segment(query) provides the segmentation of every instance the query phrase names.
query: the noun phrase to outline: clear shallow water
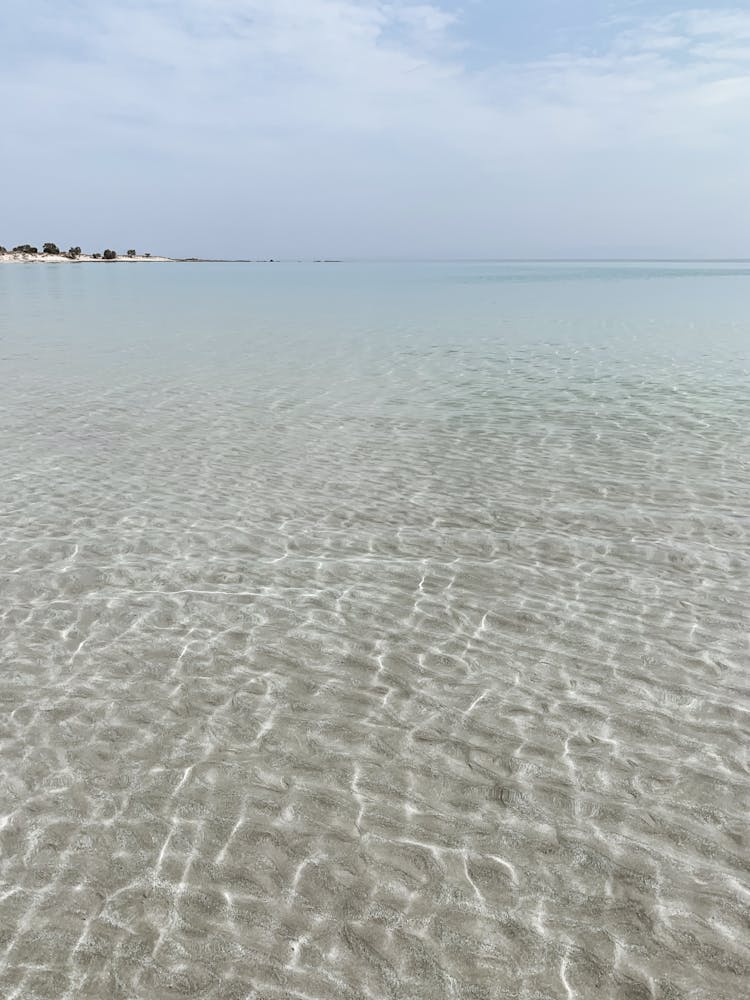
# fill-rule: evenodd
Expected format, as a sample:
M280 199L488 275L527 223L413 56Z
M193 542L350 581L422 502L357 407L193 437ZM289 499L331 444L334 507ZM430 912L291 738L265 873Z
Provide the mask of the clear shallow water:
M737 998L748 977L748 689L750 268L739 265L345 265L8 266L0 269L0 753L0 984L4 998L245 998Z

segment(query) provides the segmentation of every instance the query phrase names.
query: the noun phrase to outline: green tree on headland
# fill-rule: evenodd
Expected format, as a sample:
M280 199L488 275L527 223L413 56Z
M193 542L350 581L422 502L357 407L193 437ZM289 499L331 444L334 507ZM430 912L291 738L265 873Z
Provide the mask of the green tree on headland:
M17 253L38 254L38 248L27 244L15 246L12 252Z
M79 257L82 252L80 245L75 247L71 247L68 252L68 257L73 258Z
M117 253L113 250L109 249L105 249L103 253L103 259L108 260L113 260L117 258Z
M131 257L135 257L136 253L135 249L128 249L127 252L127 256Z
M59 247L55 243L49 242L43 244L43 254L50 254L59 255L60 251Z

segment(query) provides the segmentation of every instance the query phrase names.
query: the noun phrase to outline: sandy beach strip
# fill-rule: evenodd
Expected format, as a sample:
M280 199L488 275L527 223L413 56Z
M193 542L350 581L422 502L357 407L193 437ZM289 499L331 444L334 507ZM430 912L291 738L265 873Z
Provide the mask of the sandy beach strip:
M106 260L101 257L95 257L90 254L82 254L76 257L70 257L65 254L32 254L21 252L8 252L0 255L0 263L76 263L89 262L93 263L140 262L170 262L176 259L154 255L149 256L141 255L128 256L118 254L115 258Z

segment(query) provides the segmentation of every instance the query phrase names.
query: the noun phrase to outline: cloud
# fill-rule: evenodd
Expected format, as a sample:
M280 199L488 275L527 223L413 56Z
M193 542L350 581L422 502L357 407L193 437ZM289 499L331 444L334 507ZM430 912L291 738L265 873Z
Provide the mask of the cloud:
M28 164L51 155L76 166L94 202L113 225L117 217L99 173L104 170L119 187L123 210L139 221L139 203L179 239L218 244L238 239L229 216L252 218L261 242L276 252L388 253L392 245L411 253L555 252L591 245L663 245L665 224L684 248L710 230L710 245L739 247L741 226L749 232L750 183L739 168L750 152L750 13L735 9L681 9L667 16L622 18L608 25L606 40L582 39L578 50L476 68L456 5L347 0L134 0L125 5L81 0L64 8L45 0L27 8L8 0L6 36L17 55L0 66L0 81L16 98L5 110L5 131ZM85 211L85 185L70 177L70 196L77 212ZM167 189L162 203L154 204L156 185Z
M385 15L398 23L402 23L412 30L412 39L418 44L432 45L437 41L444 41L447 30L456 24L459 20L458 15L428 4L390 4L383 8Z

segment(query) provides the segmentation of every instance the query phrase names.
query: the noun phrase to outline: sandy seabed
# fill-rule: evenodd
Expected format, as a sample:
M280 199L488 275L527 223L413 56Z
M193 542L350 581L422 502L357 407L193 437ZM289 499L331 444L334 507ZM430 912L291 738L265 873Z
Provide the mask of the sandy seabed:
M586 305L590 349L541 340L538 313L524 344L483 337L478 302L490 313L497 293L489 283L444 294L469 319L442 339L429 308L442 287L434 280L411 310L398 299L400 328L366 336L374 308L362 293L340 314L303 297L326 280L326 302L343 303L355 272L285 272L272 292L267 271L174 268L152 281L135 271L109 282L41 271L2 277L23 290L15 321L2 298L6 384L0 400L0 993L6 1000L387 1000L737 1000L750 973L747 939L748 656L746 591L750 576L749 403L741 356L720 363L719 284L712 307L711 358L684 359L684 340L663 363L651 356L662 326L626 357ZM567 288L576 305L602 293L579 277L563 290L546 284L556 320ZM540 296L538 283L519 286L525 316ZM306 321L283 327L285 309L304 300ZM379 301L404 293L371 277ZM661 285L673 305L692 285ZM106 337L86 332L108 310ZM650 292L645 282L630 287L636 304ZM77 318L57 336L58 315Z

